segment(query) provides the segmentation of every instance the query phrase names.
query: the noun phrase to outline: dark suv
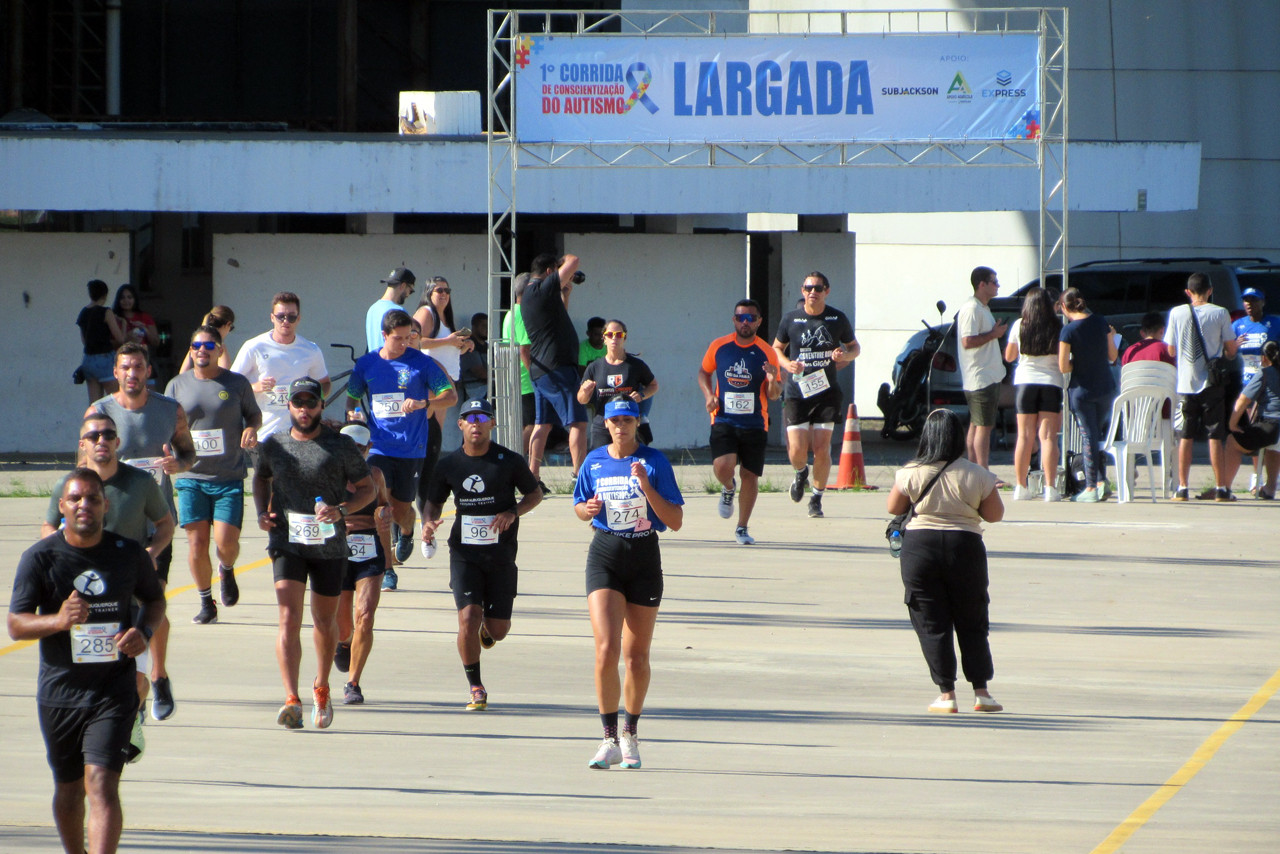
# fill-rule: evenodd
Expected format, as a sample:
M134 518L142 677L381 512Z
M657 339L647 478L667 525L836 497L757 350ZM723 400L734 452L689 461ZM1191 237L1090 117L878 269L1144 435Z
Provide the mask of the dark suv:
M1280 307L1280 267L1263 258L1186 257L1091 261L1070 267L1069 285L1080 290L1090 309L1106 317L1128 344L1138 339L1141 318L1148 311L1168 312L1171 307L1186 303L1185 287L1190 274L1199 272L1208 275L1213 288L1212 302L1229 309L1233 320L1245 315L1241 295L1246 286L1261 287L1262 278L1269 275L1276 291L1277 307ZM989 307L997 317L1010 319L1020 314L1023 298L1029 289L1039 284L1038 278L1009 296L993 298ZM1047 278L1049 291L1055 296L1062 290L1061 275L1052 275ZM1258 283L1246 283L1243 279L1247 271L1258 278Z

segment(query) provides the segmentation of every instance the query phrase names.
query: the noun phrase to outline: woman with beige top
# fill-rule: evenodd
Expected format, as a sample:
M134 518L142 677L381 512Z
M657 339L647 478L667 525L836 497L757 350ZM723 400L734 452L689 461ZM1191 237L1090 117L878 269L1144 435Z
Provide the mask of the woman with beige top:
M916 457L897 473L887 500L889 514L914 513L905 527L900 563L906 604L933 680L942 691L927 711L952 714L958 711L955 688L957 665L953 639L958 640L964 675L975 691L974 712L997 712L1003 709L986 688L995 671L988 640L988 567L981 522L999 522L1005 510L996 486L996 475L964 458L966 431L957 414L939 408L930 413L923 427Z

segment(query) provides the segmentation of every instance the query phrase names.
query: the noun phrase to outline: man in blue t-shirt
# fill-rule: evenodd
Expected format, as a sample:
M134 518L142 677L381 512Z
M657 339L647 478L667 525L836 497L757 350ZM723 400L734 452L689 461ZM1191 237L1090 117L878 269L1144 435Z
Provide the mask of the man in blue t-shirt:
M394 545L396 561L403 563L412 552L416 516L414 506L427 443L428 420L437 409L443 411L456 402L457 395L445 371L431 358L408 346L412 335L412 318L401 308L385 313L382 322L383 345L380 349L366 354L356 362L349 380L347 406L348 421L367 393L369 400L368 419L372 448L367 462L382 471L390 494L393 519L401 531Z
M1232 329L1239 343L1238 353L1242 361L1243 384L1247 384L1254 374L1261 370L1261 355L1263 345L1269 340L1280 341L1280 317L1265 314L1265 296L1256 288L1246 288L1241 295L1247 315L1233 322Z
M382 321L387 312L403 307L408 298L415 292L416 276L407 268L397 267L381 283L386 286L382 298L371 305L366 314L366 334L367 352L374 352L381 348L383 342Z

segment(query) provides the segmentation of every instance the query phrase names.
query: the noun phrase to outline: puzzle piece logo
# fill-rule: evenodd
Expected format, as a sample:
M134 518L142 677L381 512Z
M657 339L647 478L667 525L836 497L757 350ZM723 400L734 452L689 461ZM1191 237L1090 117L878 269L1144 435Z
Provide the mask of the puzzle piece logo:
M515 58L515 63L519 69L523 70L529 65L531 50L534 49L534 43L532 38L528 36L520 36L517 40Z
M1040 116L1037 108L1033 108L1026 111L1022 118L1009 130L1007 138L1033 140L1040 137L1041 128L1039 120Z

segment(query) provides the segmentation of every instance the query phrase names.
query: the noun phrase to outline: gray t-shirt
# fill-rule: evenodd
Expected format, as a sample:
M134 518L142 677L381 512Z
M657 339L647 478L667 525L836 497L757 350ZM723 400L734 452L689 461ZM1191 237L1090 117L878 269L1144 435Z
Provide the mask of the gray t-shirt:
M274 433L260 445L259 465L254 475L272 479L271 511L277 514L279 524L269 532L269 551L287 553L310 559L344 558L348 555L345 537L345 524L334 523L334 535L315 543L299 542L315 533L302 529L291 532L290 515L296 525L308 527L307 517L314 517L317 496L329 505L337 505L347 498L347 484L362 480L370 474L368 465L351 439L323 425L315 438L303 441L295 439L288 430Z
M120 440L117 454L120 461L147 471L158 483L171 511L176 518L172 483L169 476L160 469L157 460L165 455L164 445L171 444L177 425L178 402L172 398L153 392L148 392L146 405L140 410L129 410L120 405L111 394L93 403L95 411L107 414L115 421Z
M247 420L261 415L251 383L240 374L224 369L213 379L200 379L192 370L171 379L165 393L178 401L186 412L197 456L195 464L189 471L175 476L178 480L186 478L205 481L242 481L247 473L245 455L239 444Z
M149 540L148 523L159 522L171 513L159 487L148 473L125 464L119 464L115 475L104 483L104 493L107 503L104 519L104 528L146 546ZM55 528L61 525L63 517L58 504L68 475L62 478L54 488L46 514L46 522Z
M1164 342L1176 349L1177 384L1176 389L1179 394L1195 394L1203 391L1208 385L1208 359L1223 356L1224 342L1235 339L1229 312L1223 307L1207 303L1194 307L1202 336L1197 336L1191 320L1192 307L1188 304L1175 307L1169 313ZM1203 336L1204 348L1199 342Z

